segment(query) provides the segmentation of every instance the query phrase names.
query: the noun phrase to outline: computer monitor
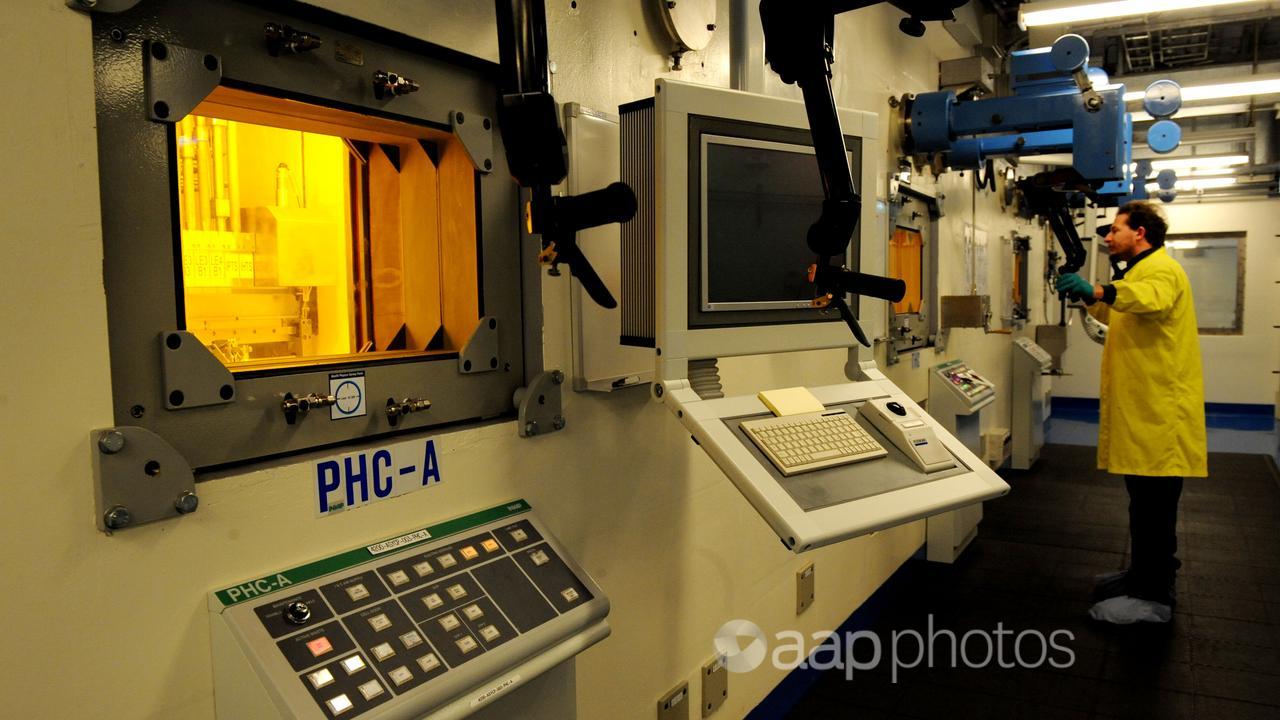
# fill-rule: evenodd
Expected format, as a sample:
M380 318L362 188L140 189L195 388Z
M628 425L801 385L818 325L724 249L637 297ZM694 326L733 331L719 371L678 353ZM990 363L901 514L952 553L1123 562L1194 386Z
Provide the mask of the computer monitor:
M623 227L624 280L622 289L623 343L659 348L659 381L686 377L688 360L851 346L856 341L836 311L811 307L815 292L804 271L817 257L806 244L806 232L819 215L824 195L803 104L795 101L659 79L653 98L621 106L622 177L637 190L641 211ZM858 229L851 241L843 264L854 270L860 269L864 237L874 237L878 223L874 208L878 118L870 112L839 111L854 184L864 196Z

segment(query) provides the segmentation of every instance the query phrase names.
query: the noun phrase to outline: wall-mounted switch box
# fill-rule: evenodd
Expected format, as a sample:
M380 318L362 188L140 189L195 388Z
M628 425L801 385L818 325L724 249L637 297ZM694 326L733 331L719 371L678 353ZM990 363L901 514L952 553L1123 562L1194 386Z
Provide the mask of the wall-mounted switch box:
M796 573L797 598L796 611L797 615L801 614L811 606L815 598L815 569L813 563L808 563Z
M657 707L657 720L688 720L689 714L689 690L687 682L683 682L658 700Z
M709 717L719 709L727 699L728 687L728 672L720 657L715 657L702 667L702 686L701 705L703 718Z

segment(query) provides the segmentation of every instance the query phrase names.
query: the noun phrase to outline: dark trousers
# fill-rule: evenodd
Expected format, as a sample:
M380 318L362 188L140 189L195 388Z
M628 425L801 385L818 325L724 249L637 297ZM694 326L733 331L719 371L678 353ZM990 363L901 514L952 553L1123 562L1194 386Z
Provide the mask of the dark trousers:
M1176 557L1177 545L1176 528L1178 504L1183 486L1182 477L1149 477L1127 475L1125 480L1130 500L1129 510L1132 557L1126 585L1130 596L1172 605L1175 574L1181 563Z

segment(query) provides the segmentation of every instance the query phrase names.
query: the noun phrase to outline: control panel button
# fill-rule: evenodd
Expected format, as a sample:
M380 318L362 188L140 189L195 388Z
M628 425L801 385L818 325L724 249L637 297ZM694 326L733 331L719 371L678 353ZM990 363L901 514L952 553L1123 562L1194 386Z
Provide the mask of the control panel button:
M422 600L425 606L430 610L436 609L442 606L445 603L437 593L432 593L423 597Z
M342 660L340 664L348 675L352 675L364 669L366 664L360 655L353 655Z
M499 629L496 626L488 625L480 629L480 633L483 639L490 642L495 641L501 634Z
M433 573L434 569L429 561L424 561L417 563L412 566L418 577L425 577Z
M330 670L323 668L308 675L308 680L314 689L320 689L334 682L334 678Z
M483 617L484 613L482 609L478 605L472 604L463 608L463 612L468 620L475 621Z
M378 681L375 679L362 684L358 688L359 691L366 700L371 700L379 695L383 694L384 690Z
M447 588L446 591L453 600L459 600L467 596L467 590L460 584L456 584Z
M379 613L367 619L370 626L375 632L379 632L388 628L391 627L392 623L385 613Z
M479 556L479 552L472 546L467 546L460 549L460 554L464 560L474 560Z
M305 643L313 657L320 657L325 654L332 651L334 647L326 636L321 636Z
M326 705L328 706L331 713L336 716L352 709L353 704L346 694L341 694L326 701Z
M452 631L456 629L460 626L460 622L456 615L451 613L440 618L438 622L445 631Z
M524 543L528 538L528 534L522 529L518 528L510 531L510 535L513 540L518 543Z
M410 579L407 573L402 570L398 570L392 572L387 575L388 580L392 583L393 586L399 586L409 583Z
M363 583L358 583L344 588L347 594L353 602L359 602L368 598L370 594L368 590Z
M465 654L469 653L477 649L478 645L475 639L469 635L459 639L455 643L460 651Z
M437 560L442 568L448 569L456 566L457 562L456 558L451 553L447 553L437 557Z
M305 602L299 601L287 603L284 609L283 614L284 619L291 624L298 625L304 625L311 617L311 611L309 607Z
M491 538L483 541L481 545L485 551L490 553L498 551L500 547L496 540Z
M434 653L430 653L417 659L417 662L422 670L428 673L440 667L440 662Z
M549 562L549 558L544 550L537 550L530 555L530 558L536 566L542 566Z
M399 639L406 649L410 649L419 645L423 642L421 635L415 630L401 635Z
M574 588L570 587L565 589L561 592L562 597L568 602L574 602L579 599L579 592Z
M388 672L388 676L398 687L413 680L412 672L405 666L399 666Z
M378 645L374 646L371 650L373 654L378 661L384 661L395 655L395 650L387 641Z

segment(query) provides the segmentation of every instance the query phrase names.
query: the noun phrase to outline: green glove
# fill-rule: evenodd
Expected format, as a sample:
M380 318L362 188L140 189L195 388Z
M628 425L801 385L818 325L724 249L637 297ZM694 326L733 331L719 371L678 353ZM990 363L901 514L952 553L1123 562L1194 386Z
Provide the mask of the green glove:
M1056 289L1060 292L1072 297L1078 297L1083 299L1094 300L1094 289L1091 284L1075 273L1065 273L1058 276L1056 282Z

